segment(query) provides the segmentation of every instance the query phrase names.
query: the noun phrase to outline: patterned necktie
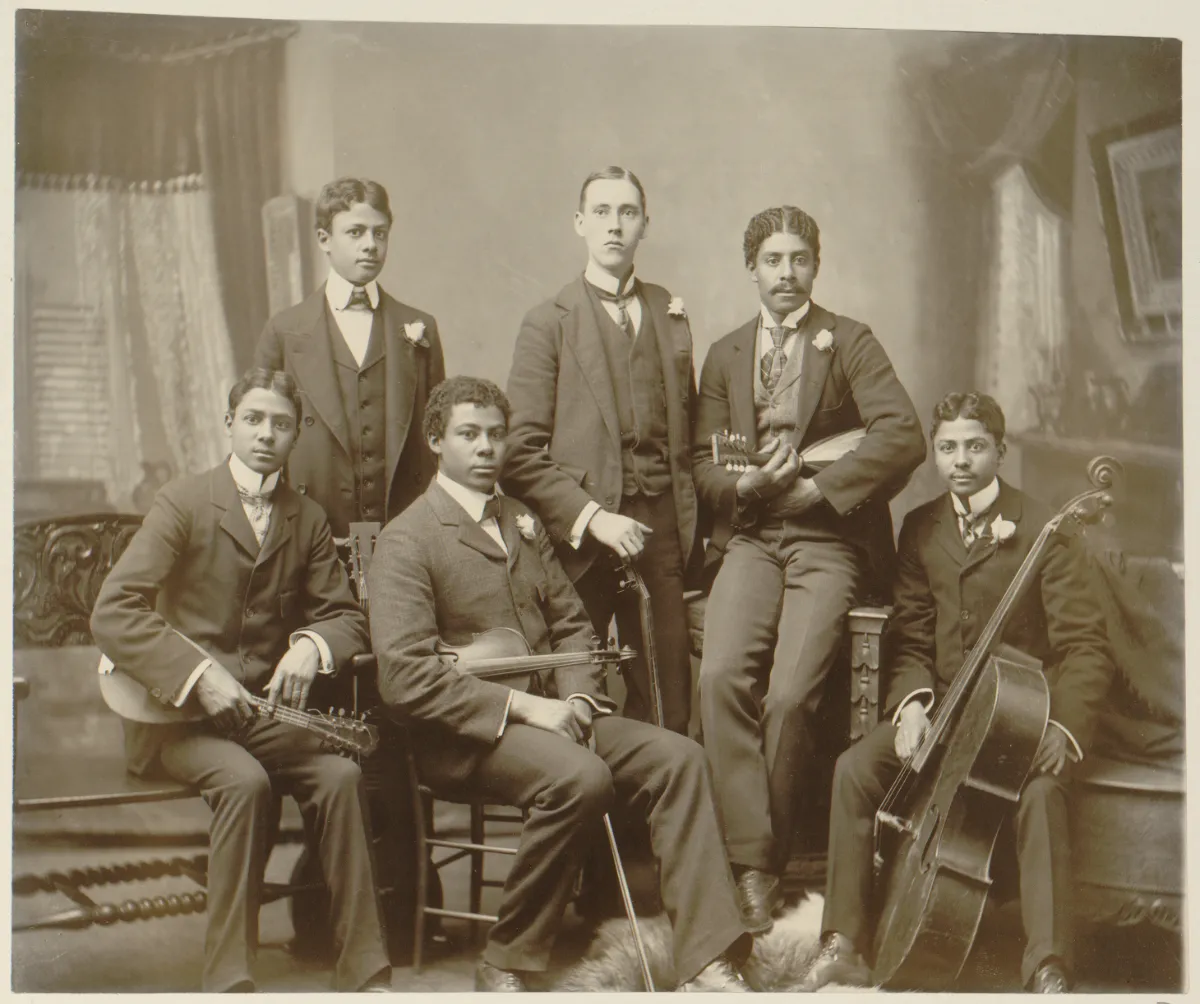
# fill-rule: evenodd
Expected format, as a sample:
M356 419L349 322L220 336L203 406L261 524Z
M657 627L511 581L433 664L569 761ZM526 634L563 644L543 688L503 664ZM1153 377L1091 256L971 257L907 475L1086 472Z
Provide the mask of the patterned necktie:
M603 301L615 304L618 310L617 323L631 340L636 334L628 310L628 306L636 296L636 279L623 294L613 294L594 286L593 287L598 297Z
M363 309L371 312L373 309L370 299L365 289L356 287L353 290L347 303L347 309Z
M249 491L238 485L237 490L248 519L257 540L260 546L264 539L269 525L273 492L263 493Z
M969 550L974 543L986 539L989 535L986 519L987 511L978 513L960 514L962 535L964 544Z
M791 330L783 326L771 328L772 347L765 353L760 362L760 374L763 386L769 392L774 390L781 376L788 357L782 348Z
M481 516L479 522L484 523L489 519L495 519L499 524L500 516L500 503L498 497L492 495L486 502Z

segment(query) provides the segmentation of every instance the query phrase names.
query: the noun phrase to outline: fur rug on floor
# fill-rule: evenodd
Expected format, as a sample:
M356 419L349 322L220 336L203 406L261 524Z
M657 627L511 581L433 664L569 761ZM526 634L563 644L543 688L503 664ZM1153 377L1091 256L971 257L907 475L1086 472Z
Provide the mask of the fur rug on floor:
M823 905L822 896L810 895L785 912L767 935L757 937L750 960L743 968L743 975L754 990L782 992L795 991L817 954ZM640 966L627 920L613 917L598 928L582 959L557 974L549 988L556 991L635 992L644 990ZM678 981L673 964L671 931L666 915L659 915L639 920L656 990L673 991ZM825 990L854 990L861 993L865 989L829 985Z

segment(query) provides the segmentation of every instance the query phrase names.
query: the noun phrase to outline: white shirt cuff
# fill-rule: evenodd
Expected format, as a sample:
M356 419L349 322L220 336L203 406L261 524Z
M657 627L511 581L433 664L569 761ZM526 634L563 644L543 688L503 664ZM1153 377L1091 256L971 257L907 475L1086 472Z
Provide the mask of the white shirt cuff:
M583 536L592 518L602 507L592 499L584 506L572 527L571 533L568 542L572 548L578 550L582 543Z
M921 700L925 707L927 714L932 707L934 702L934 694L932 688L921 688L906 695L900 702L891 719L892 724L898 726L900 719L900 715L906 705L915 700Z
M204 659L193 671L181 689L177 692L170 702L176 707L182 707L200 677L213 663L211 659Z
M516 691L510 689L499 728L496 735L497 742L501 738L505 732L514 696Z
M1074 756L1072 758L1076 763L1081 762L1084 756L1083 752L1075 738L1067 728L1058 722L1051 719L1048 724L1056 727L1062 731L1068 739L1073 749Z
M601 705L595 698L590 695L581 693L574 693L568 696L567 701L578 698L588 703L593 709L595 714L605 715L609 715L613 713L613 708Z
M331 651L327 643L318 633L308 630L300 630L292 634L289 639L289 647L294 646L299 638L304 637L309 638L317 646L320 658L320 667L318 671L320 675L332 675L336 669Z

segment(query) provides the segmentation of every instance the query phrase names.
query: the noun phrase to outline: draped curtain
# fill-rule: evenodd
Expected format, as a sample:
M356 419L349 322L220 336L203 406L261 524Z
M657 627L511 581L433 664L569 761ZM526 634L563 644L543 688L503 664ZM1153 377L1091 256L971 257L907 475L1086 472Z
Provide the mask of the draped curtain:
M932 133L963 175L983 179L977 211L985 221L987 244L979 267L986 272L975 368L978 388L993 395L1005 411L1010 429L1019 430L1034 426L1038 415L1032 391L1060 380L1067 334L1065 217L1072 199L1075 94L1073 45L1066 39L1050 36L1027 36L968 43L946 67L926 73L917 93Z

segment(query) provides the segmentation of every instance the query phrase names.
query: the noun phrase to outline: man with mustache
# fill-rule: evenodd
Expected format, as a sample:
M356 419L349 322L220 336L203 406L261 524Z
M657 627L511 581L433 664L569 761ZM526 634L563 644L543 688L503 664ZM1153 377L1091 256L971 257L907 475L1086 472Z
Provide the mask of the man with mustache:
M883 349L867 325L821 308L809 299L821 257L817 223L798 207L782 206L762 211L751 220L744 237L745 263L762 301L757 316L713 345L702 371L693 444L693 470L698 497L715 522L706 560L721 563L707 604L700 681L701 721L729 856L737 877L744 919L752 932L767 931L780 904L779 878L787 862L796 801L814 759L814 717L843 636L845 616L866 582L885 587L895 556L888 503L924 458L925 446L919 420ZM713 464L710 435L729 429L771 456L764 465L737 472ZM857 448L817 473L802 469L796 452L815 442L860 427L867 431Z

